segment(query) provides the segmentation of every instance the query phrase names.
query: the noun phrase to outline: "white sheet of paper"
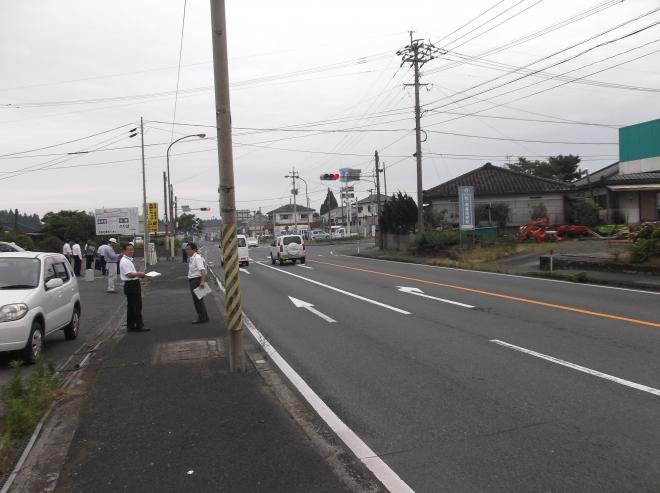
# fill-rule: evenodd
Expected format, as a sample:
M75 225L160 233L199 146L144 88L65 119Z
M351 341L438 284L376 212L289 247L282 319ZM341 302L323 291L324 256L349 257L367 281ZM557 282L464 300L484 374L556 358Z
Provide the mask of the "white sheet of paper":
M152 271L150 272L145 273L145 277L157 277L161 275L162 274L154 271Z
M204 288L198 287L193 290L193 291L198 298L201 299L207 295L212 292L212 291L208 284L205 284Z

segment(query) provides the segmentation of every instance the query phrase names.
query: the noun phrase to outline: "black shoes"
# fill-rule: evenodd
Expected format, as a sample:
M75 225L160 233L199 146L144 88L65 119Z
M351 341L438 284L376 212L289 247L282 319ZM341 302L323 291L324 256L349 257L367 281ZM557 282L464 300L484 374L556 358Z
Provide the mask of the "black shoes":
M127 332L147 332L151 330L152 329L143 326L139 328L127 328Z
M192 324L198 324L210 322L208 318L205 319L199 319L192 321Z

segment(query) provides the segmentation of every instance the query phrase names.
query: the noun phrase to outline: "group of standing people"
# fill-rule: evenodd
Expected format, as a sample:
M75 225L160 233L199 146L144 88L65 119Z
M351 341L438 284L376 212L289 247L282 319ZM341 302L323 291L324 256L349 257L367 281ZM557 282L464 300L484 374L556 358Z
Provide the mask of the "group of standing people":
M127 331L134 332L143 332L151 330L144 325L142 315L142 305L140 280L146 276L145 272L136 270L133 259L134 249L132 244L126 243L122 245L122 254L119 264L120 277L124 284L124 291L127 301ZM186 252L188 259L188 282L197 316L191 323L196 324L210 322L203 298L199 298L194 291L197 287L204 288L206 284L206 268L204 260L197 252L197 245L193 243L187 243Z
M62 252L73 266L75 275L80 277L83 255L86 259L86 269L92 269L95 254L98 254L100 266L103 274L107 276L107 293L117 293L116 282L118 274L123 284L123 290L127 300L127 330L141 332L151 330L144 326L142 315L142 305L140 280L146 276L145 272L137 271L133 262L134 248L133 243L122 243L121 248L121 254L115 251L117 241L114 237L102 242L97 250L92 242L88 240L82 250L78 242L65 241ZM188 283L197 317L192 323L197 324L209 322L209 318L205 305L204 298L199 298L194 291L198 287L203 289L206 284L206 276L207 272L204 259L197 251L197 245L191 242L182 244L183 256L183 261L188 263Z
M85 243L84 250L80 245L78 241L70 241L68 240L64 243L62 252L68 260L73 266L74 273L77 277L81 276L83 258L86 258L86 269L92 268L92 264L94 257L94 245L89 241Z

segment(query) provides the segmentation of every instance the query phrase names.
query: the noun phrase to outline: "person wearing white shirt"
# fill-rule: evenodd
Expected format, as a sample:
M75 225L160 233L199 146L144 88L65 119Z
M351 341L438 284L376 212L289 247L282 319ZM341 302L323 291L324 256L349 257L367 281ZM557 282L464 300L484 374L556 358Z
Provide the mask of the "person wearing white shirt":
M72 247L72 252L74 264L74 273L76 277L80 277L81 273L82 261L83 257L81 248L77 240Z
M118 269L117 264L119 257L112 248L111 244L116 244L117 240L115 238L111 238L107 241L110 243L105 243L99 247L98 253L104 258L108 277L107 293L116 293L115 284Z
M200 300L194 292L197 287L205 288L206 269L203 258L197 252L197 245L194 243L188 243L186 247L186 251L189 266L188 275L189 284L196 312L197 312L197 319L192 322L194 324L205 323L209 320L203 297Z
M127 331L131 331L142 332L151 330L144 326L142 315L142 307L140 279L145 277L145 273L137 271L133 262L134 246L129 244L122 244L122 256L119 263L120 278L124 283L124 293L127 299Z
M64 242L62 253L71 264L72 256L72 249L69 241L68 240Z

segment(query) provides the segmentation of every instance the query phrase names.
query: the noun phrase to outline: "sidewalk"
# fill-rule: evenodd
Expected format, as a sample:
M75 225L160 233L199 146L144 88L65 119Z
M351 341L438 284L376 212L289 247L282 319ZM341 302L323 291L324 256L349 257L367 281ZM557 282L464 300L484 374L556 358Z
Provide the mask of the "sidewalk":
M270 492L328 492L349 491L302 429L275 398L249 360L245 374L229 374L224 322L215 300L208 296L206 303L211 320L208 324L191 325L195 315L186 277L187 265L177 262L161 262L154 268L164 275L147 282L143 290L143 312L145 324L152 331L139 333L121 331L114 340L102 346L84 375L89 391L83 395L79 423L57 482L56 492L183 492L187 491ZM17 480L15 491L25 491Z

